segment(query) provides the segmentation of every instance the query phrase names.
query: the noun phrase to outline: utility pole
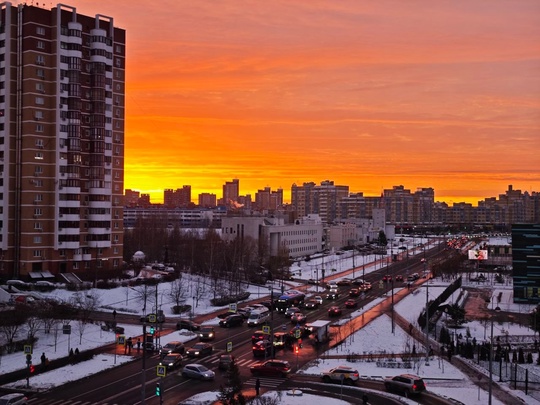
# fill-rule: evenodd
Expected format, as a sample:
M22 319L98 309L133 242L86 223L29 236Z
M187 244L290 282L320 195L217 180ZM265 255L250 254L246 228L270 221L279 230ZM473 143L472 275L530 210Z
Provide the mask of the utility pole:
M145 403L145 388L146 380L145 381L146 364L146 320L143 324L143 347L142 360L141 381L141 404L144 405Z

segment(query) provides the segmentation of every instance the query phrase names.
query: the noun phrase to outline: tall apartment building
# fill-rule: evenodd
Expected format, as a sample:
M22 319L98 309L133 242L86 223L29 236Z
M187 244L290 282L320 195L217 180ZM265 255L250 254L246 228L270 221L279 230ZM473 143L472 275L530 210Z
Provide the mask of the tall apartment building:
M283 191L281 188L277 190L272 191L270 187L266 187L257 191L255 195L255 208L261 211L270 210L275 210L283 205Z
M227 206L232 205L234 206L239 200L239 179L233 179L233 180L224 184L222 188L223 192L222 200L222 204Z
M296 209L297 217L303 217L312 214L318 214L324 223L331 223L340 216L340 212L339 205L341 200L349 196L349 186L345 186L335 185L333 181L325 180L319 186L312 182L303 184L303 186L292 185L291 192L291 203Z
M0 241L1 251L0 276L25 278L73 272L93 281L103 271L121 267L123 256L124 101L125 83L125 31L114 26L113 18L98 14L94 17L78 14L75 8L60 4L51 9L24 4L16 6L6 2L0 4L0 152L2 160L0 164Z
M184 208L188 207L191 203L191 185L185 185L180 189L175 190L169 189L164 189L164 205L168 208Z
M198 197L198 203L200 207L207 208L211 208L216 207L217 203L217 198L215 194L209 193L200 193Z

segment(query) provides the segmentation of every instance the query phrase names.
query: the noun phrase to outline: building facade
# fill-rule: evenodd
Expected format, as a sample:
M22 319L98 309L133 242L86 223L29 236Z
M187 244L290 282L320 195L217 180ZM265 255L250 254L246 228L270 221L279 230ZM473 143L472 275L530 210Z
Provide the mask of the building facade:
M512 242L511 247L512 251L512 255L514 302L534 303L536 304L540 303L540 224L512 224Z
M55 275L70 272L93 277L101 271L121 267L123 259L124 103L125 85L125 31L114 26L114 19L103 15L89 16L78 14L73 6L59 5L51 9L23 4L16 6L4 1L0 6L0 83L0 130L2 163L0 173L2 191L0 199L1 211L0 245L2 252L0 272L5 277L26 278L44 273Z

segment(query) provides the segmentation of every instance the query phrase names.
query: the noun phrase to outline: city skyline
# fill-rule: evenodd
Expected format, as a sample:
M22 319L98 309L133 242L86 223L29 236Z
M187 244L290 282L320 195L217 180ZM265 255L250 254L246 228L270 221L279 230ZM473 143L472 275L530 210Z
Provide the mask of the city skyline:
M540 26L540 3L535 1L509 2L504 1L455 3L437 2L416 2L416 8L405 2L258 2L159 2L153 7L133 7L133 2L119 1L99 4L99 12L115 17L115 24L127 30L125 188L150 194L152 202L163 202L163 190L191 184L193 196L205 192L220 195L224 180L241 178L241 194L253 194L265 186L284 189L284 200L290 201L291 184L332 179L337 184L349 184L351 191L373 196L400 183L408 188L434 187L437 201L473 203L503 192L509 184L528 193L540 189L539 139L540 119ZM94 14L96 2L77 0L71 2L81 13Z

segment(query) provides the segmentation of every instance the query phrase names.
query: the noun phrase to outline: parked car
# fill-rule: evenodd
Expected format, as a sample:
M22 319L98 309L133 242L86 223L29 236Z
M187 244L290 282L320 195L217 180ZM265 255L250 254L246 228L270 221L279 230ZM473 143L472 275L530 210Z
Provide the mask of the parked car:
M307 309L318 309L320 305L321 304L317 301L319 300L311 299L304 303L304 308Z
M207 341L214 340L215 338L215 331L213 326L202 326L199 332L199 339L202 341Z
M199 342L194 345L189 349L185 353L190 357L201 357L212 354L213 350L213 346L209 343Z
M348 299L345 303L345 307L350 309L353 308L357 308L358 304L356 300L352 299Z
M296 307L292 306L294 307L289 307L285 312L285 317L290 318L294 313L301 312L300 308Z
M273 344L268 340L261 340L253 344L252 348L253 356L256 357L265 357L271 356Z
M9 393L11 394L7 394L0 397L0 405L18 405L27 404L27 398L25 394L19 393Z
M338 316L342 315L342 311L340 307L336 306L331 306L328 310L328 314L330 317L334 316Z
M182 369L181 376L188 378L194 378L204 380L214 380L215 376L214 372L203 365L194 363L192 364L188 364Z
M349 292L349 296L352 297L358 297L360 294L360 290L357 288L352 288Z
M160 351L160 355L164 356L170 354L184 354L185 352L185 347L183 343L179 341L171 341L163 346Z
M225 318L220 320L219 322L219 326L224 327L230 327L239 326L243 325L244 321L244 317L242 315L238 314L232 314L234 315L230 315Z
M167 355L161 360L159 364L162 366L164 366L168 369L173 369L180 366L181 362L183 358L181 354L176 353L172 353Z
M250 371L253 375L262 376L278 376L285 377L291 372L291 367L288 361L282 360L278 360L272 359L267 361L255 364L250 367Z
M178 330L185 329L191 331L196 331L200 330L201 326L201 325L191 320L185 319L180 319L176 324L176 329Z
M296 312L298 313L294 313L291 317L291 323L294 324L302 324L306 322L307 318L305 315L300 312Z
M422 378L412 374L402 374L397 376L385 378L384 383L386 391L391 391L399 393L403 393L407 397L411 395L417 395L421 393L426 390L426 386Z
M252 344L254 344L259 341L262 340L266 339L267 335L261 330L256 330L252 335Z
M348 385L352 385L359 380L359 373L357 370L347 366L340 366L331 369L327 371L322 372L321 377L325 383L335 382L339 383L343 382L343 384Z
M226 371L229 370L230 367L234 360L234 356L230 354L223 354L219 357L218 368L218 369Z

